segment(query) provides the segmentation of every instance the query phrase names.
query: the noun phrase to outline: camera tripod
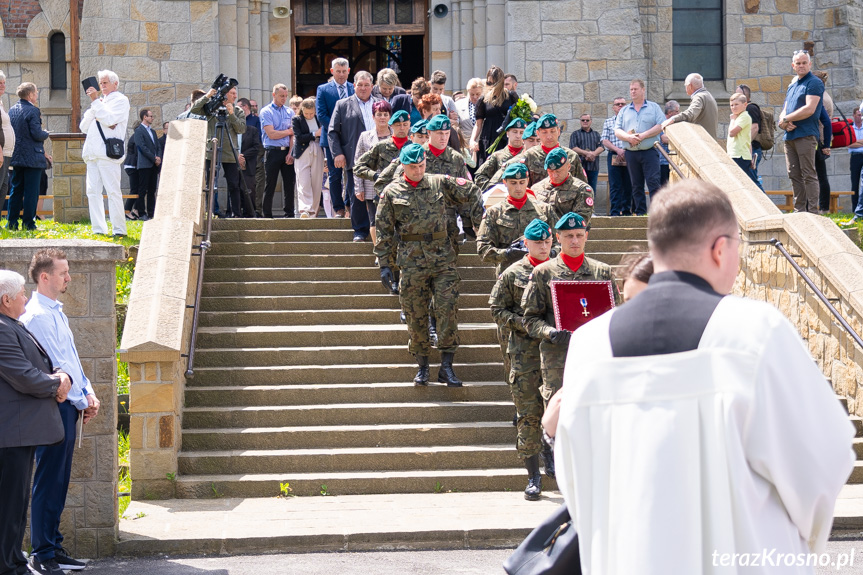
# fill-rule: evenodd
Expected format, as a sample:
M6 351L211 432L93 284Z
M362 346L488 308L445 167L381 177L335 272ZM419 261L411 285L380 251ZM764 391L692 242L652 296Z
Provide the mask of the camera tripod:
M215 164L215 169L211 169L209 173L208 189L212 190L212 197L215 198L218 191L218 180L217 176L222 165L222 155L223 141L227 140L239 172L239 159L237 151L228 132L226 107L222 106L217 109L214 133L215 143L212 148L213 157L209 160ZM248 214L253 218L255 213L254 205L242 174L238 174L238 181L242 206L235 206L236 211L241 211L244 215ZM208 209L212 212L213 206L209 204ZM232 203L229 190L229 205Z

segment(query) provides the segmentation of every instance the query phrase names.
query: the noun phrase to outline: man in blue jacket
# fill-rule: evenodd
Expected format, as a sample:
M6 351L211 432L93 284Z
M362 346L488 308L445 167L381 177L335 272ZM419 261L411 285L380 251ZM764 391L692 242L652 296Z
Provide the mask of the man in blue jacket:
M9 110L10 121L13 127L16 143L11 160L13 170L11 178L7 229L18 230L18 221L20 217L23 228L29 230L36 230L35 218L42 174L47 166L43 142L49 137L49 133L41 128L41 112L36 105L38 101L38 90L35 84L26 81L17 88L17 95L21 100Z
M337 58L332 61L331 73L334 80L318 86L316 97L316 114L323 128L320 145L325 151L329 176L329 188L334 212L340 217L345 217L346 199L343 194L342 175L342 168L336 168L333 155L329 147L327 133L337 100L345 99L354 94L354 85L348 81L350 66L348 60L344 58Z
M161 164L161 152L157 135L151 126L154 118L152 110L145 108L139 112L140 124L134 129L134 136L137 153L138 199L136 205L137 212L141 215L141 219L153 219L155 206L158 168ZM144 210L146 201L146 213Z

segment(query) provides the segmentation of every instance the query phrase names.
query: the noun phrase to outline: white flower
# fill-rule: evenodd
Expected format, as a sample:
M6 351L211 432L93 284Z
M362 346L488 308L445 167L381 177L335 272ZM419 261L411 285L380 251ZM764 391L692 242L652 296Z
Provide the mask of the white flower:
M525 103L527 103L531 110L531 112L536 112L537 108L537 104L535 102L529 95L529 94L526 93L521 96L522 101L523 99Z

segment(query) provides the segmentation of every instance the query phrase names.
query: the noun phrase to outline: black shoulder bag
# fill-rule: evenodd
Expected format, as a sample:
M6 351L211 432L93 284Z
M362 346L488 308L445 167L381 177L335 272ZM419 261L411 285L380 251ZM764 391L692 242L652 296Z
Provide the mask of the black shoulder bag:
M566 505L564 504L530 533L503 565L505 572L510 575L580 575L581 569L577 534Z
M106 154L108 158L115 159L121 159L125 154L123 140L116 138L108 138L106 139L100 123L98 120L96 120L98 129L106 147Z

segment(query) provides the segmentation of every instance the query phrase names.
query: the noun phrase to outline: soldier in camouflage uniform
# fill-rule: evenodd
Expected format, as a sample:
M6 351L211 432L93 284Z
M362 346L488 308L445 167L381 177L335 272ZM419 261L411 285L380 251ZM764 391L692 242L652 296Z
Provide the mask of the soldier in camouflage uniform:
M536 146L540 145L539 136L536 134L537 122L535 121L527 125L523 135L523 152L524 152Z
M500 276L494 287L489 301L492 313L500 331L505 331L509 333L505 355L510 358L511 369L509 373L508 380L517 412L517 455L524 460L529 479L524 497L529 500L538 500L542 489L539 465L539 455L543 449L541 438L541 421L544 411L544 401L540 391L542 383L539 341L528 336L523 324L522 296L534 267L548 260L552 245L551 227L543 220L535 219L525 228L524 237L529 253L505 270Z
M486 184L505 163L523 151L523 135L527 124L521 118L516 118L509 123L506 129L506 133L508 140L508 146L491 154L481 166L476 171L474 175L474 182L481 191L488 189Z
M536 267L530 278L522 300L522 307L524 311L524 324L530 336L540 341L541 364L543 384L541 392L546 403L562 385L564 369L571 331L556 329L550 283L553 279L583 281L611 281L615 302L618 306L622 300L613 276L611 266L584 256L584 249L589 231L587 223L579 214L567 213L556 223L557 238L561 246L561 255ZM553 452L547 448L543 453L547 475L554 474Z
M428 385L430 343L428 331L429 305L434 297L438 328L438 347L442 357L437 381L456 387L463 385L453 371L453 357L458 345L457 317L459 276L456 271L456 255L447 236L447 207L465 205L473 221L480 220L482 208L477 190L471 182L465 179L439 175L425 175L426 158L424 148L415 144L408 144L400 152L400 161L404 167L404 175L386 187L380 199L377 217L378 235L374 250L380 261L382 282L386 285L392 280L391 267L396 263L402 268L399 289L401 306L406 316L409 335L409 351L415 355L419 369L414 380L415 385ZM397 262L391 257L395 233L399 233Z
M570 211L577 213L589 223L594 211L594 192L589 185L572 177L569 171L570 167L569 158L562 148L556 148L546 156L545 165L548 176L533 188L537 199L551 205L555 212L555 221Z
M535 146L523 152L523 160L528 167L530 178L529 185L533 186L548 176L545 167L545 159L548 152L559 147L565 151L571 162L570 172L574 177L587 183L587 178L578 155L573 150L560 146L558 141L561 132L555 114L544 114L537 122L536 132L540 140L540 146Z

